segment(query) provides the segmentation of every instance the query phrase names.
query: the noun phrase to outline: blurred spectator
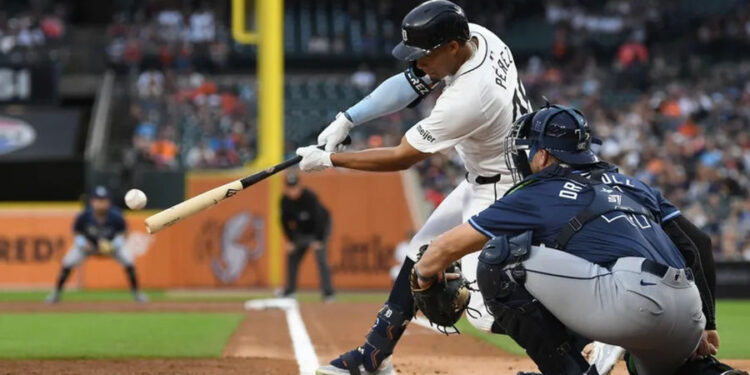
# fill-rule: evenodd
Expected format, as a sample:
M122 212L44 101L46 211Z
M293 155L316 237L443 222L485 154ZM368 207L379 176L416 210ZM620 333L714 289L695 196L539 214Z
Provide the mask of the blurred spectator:
M62 62L65 54L60 53L65 47L62 42L66 35L66 10L65 5L42 0L25 5L27 7L9 6L5 7L0 13L0 62L32 65L41 63ZM12 12L5 9L13 9Z
M352 84L360 90L364 92L369 92L375 87L376 79L375 73L370 70L366 64L360 64L356 72L352 75L351 80Z
M225 25L217 20L213 10L205 5L199 8L189 9L185 12L171 8L164 8L154 12L147 8L121 12L115 15L113 22L108 29L110 41L107 47L107 56L111 65L122 72L134 71L142 64L162 68L174 68L179 71L186 71L191 68L212 69L224 67L228 61L230 39Z
M197 72L178 74L172 71L163 72L150 68L140 74L134 84L134 101L131 115L135 125L133 137L133 149L141 163L150 164L158 168L174 169L179 168L227 168L241 166L255 158L255 134L254 121L248 120L248 115L255 115L255 96L248 93L253 91L251 83L233 80L231 84L221 84Z

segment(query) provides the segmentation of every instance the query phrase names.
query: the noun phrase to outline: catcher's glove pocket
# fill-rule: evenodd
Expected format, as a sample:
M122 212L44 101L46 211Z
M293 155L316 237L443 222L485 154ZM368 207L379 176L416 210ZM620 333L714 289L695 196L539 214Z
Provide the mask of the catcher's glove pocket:
M428 286L423 288L419 286L419 280L420 276L416 267L412 269L410 280L411 290L417 308L422 311L431 323L437 324L440 331L448 334L447 327L454 327L468 306L470 299L470 294L469 283L458 269L451 269L459 272L442 273Z

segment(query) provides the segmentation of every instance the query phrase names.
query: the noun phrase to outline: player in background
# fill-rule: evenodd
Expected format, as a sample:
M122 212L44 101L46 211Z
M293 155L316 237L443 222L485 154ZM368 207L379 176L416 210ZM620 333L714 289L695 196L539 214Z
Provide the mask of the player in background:
M591 150L590 128L580 112L572 108L548 104L546 108L519 118L508 139L507 164L517 184L491 206L434 240L414 268L421 289L446 276L441 272L447 265L484 245L477 270L478 285L490 311L512 338L522 346L544 374L600 374L595 364L591 366L581 357L578 336L622 346L628 351L628 372L642 375L696 375L743 374L713 359L720 342L715 331L713 298L708 280L715 275L711 265L703 266L699 259L707 249L700 249L693 240L697 235L675 206L643 182L622 174L613 165L600 161Z
M405 260L386 303L378 313L375 322L362 345L316 370L318 375L355 374L361 373L394 374L393 366L388 359L414 313L414 302L409 289L409 278L419 247L430 242L436 236L464 222L502 196L513 183L503 159L504 141L515 119L529 111L530 106L510 49L498 36L482 26L469 23L462 9L450 1L434 0L419 5L406 15L402 24L402 42L392 50L396 58L409 62L410 68L386 80L364 99L342 113L319 135L318 144L326 146L324 151L314 146L299 148L296 153L303 157L299 167L305 171L337 167L371 171L397 171L406 169L435 153L455 149L463 161L467 171L465 179L441 203L410 242ZM408 130L398 146L373 149L349 153L333 153L352 128L368 121L406 108L430 93L438 85L443 85L443 90L430 115ZM492 330L494 320L487 312L479 292L471 297L470 309L477 313L467 314L470 323L487 333ZM477 253L463 258L463 269L468 280L476 280Z
M288 242L287 257L287 284L281 296L290 297L296 291L299 266L306 252L310 250L314 252L320 276L321 286L324 301L331 302L334 298L334 290L332 286L330 268L327 258L327 244L331 228L331 222L329 212L320 202L314 192L299 184L299 175L293 172L288 172L285 177L286 188L281 201L281 218L283 231Z
M112 206L109 193L105 187L97 186L92 192L87 207L76 217L73 228L74 234L74 243L63 259L60 273L54 291L45 299L49 303L56 303L60 300L63 286L73 268L77 266L91 255L114 257L125 269L131 289L134 300L138 302L147 302L148 298L145 294L139 291L137 279L132 256L124 246L125 236L127 229L125 220L120 210Z

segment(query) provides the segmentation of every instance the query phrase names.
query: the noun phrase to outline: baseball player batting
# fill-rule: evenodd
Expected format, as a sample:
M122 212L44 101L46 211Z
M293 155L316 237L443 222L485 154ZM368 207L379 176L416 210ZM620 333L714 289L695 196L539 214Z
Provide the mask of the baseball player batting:
M586 362L580 352L581 336L625 347L630 375L694 375L743 374L709 356L716 352L706 326L705 305L714 305L710 294L701 293L694 280L706 278L704 272L695 273L686 264L698 254L695 245L678 248L677 244L689 239L679 210L658 192L635 178L619 173L616 167L600 161L592 151L590 129L581 113L572 108L548 104L544 109L523 116L517 120L509 137L506 164L517 184L488 208L434 240L414 267L419 292L434 288L438 293L443 284L434 282L446 277L442 270L484 244L476 273L479 288L489 309L501 327L526 350L543 374L599 375L597 367Z
M147 296L139 291L137 279L132 256L124 246L124 236L127 230L127 226L121 211L111 206L110 194L104 186L98 186L92 192L86 209L77 216L74 223L74 244L64 257L62 262L62 266L54 291L45 299L49 303L56 303L60 300L63 286L72 269L77 266L89 256L94 255L111 257L117 260L125 269L131 288L134 300L138 302L147 302Z
M420 246L461 223L490 205L512 186L512 180L503 159L504 141L515 119L529 111L530 107L510 49L499 37L482 26L469 23L462 9L451 1L433 0L419 5L406 15L402 24L402 41L392 50L395 57L410 63L410 68L386 80L364 99L342 113L318 136L318 145L325 145L324 151L313 146L296 149L301 158L300 167L304 172L336 167L373 171L393 171L404 170L435 153L454 148L463 161L467 171L466 177L435 210L410 242L406 258L386 303L378 313L374 324L361 346L344 354L317 370L317 375L358 374L396 374L389 359L414 312L414 301L409 289L409 276ZM375 118L389 114L413 105L426 96L438 85L443 85L443 90L430 115L408 130L398 146L347 153L332 153L353 128ZM479 329L488 332L492 330L494 319L488 314L480 294L476 291L469 306L479 313L468 316L470 322ZM462 259L467 279L474 280L478 254L471 254Z

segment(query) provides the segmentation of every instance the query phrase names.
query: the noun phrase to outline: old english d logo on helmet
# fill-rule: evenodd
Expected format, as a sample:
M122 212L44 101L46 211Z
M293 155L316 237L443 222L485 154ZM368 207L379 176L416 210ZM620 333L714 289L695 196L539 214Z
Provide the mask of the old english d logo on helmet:
M431 0L417 6L404 17L402 24L402 41L393 49L392 54L399 59L409 61L414 61L428 54L434 49L453 40L468 41L470 37L468 21L462 9L457 5L447 0Z

